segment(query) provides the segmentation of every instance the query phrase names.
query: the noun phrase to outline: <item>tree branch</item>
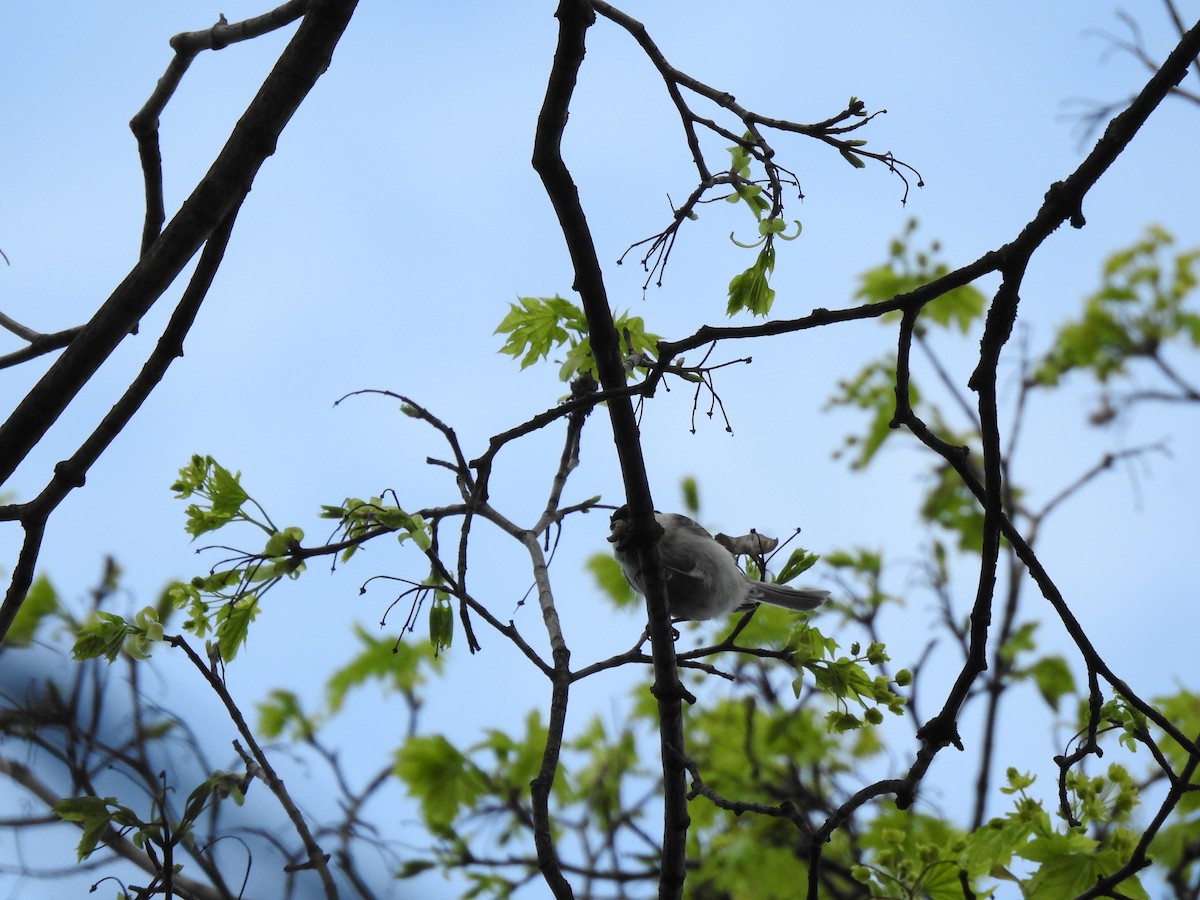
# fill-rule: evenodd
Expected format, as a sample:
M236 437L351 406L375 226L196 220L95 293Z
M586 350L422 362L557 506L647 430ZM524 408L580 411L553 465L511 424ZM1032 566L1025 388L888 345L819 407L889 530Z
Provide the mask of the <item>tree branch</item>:
M81 326L77 326L52 333L41 333L19 323L0 312L0 326L27 342L27 346L11 353L0 355L0 369L11 367L67 345L81 331Z
M356 0L314 0L296 33L235 128L214 163L164 231L149 246L137 264L0 427L0 482L5 482L125 336L129 334L202 245L242 203L261 165L274 151L280 133L322 73L327 69L333 49L354 11Z
M294 802L258 742L220 676L197 654L182 636L165 635L163 640L172 646L182 650L221 700L233 724L250 749L250 753L260 769L259 775L280 803L304 845L307 859L305 866L315 870L329 899L336 900L338 893L328 866L328 856L316 842L303 815Z
M222 260L230 238L236 215L235 209L207 242L196 269L154 349L138 375L73 456L57 465L52 479L38 497L18 508L26 537L18 563L14 568L9 589L0 608L0 643L2 643L31 584L42 535L49 516L72 490L83 485L89 469L121 432L158 384L174 360L183 355L183 342L208 291Z
M645 582L655 676L654 693L658 702L665 801L663 858L659 894L665 900L681 896L685 873L685 854L688 823L681 698L683 693L675 665L674 650L653 522L653 505L632 404L618 397L607 404L634 529L634 541ZM533 166L541 178L557 216L575 270L574 288L580 294L600 383L607 392L625 387L625 374L620 357L620 341L610 311L600 264L576 187L561 154L561 144L574 87L585 52L585 34L596 18L588 0L561 0L556 13L559 23L558 41L534 141ZM571 896L571 890L559 872L551 870L546 878L558 898Z
M217 24L206 30L177 34L169 41L175 55L143 107L134 115L129 124L137 142L143 172L146 200L146 210L140 254L145 255L161 232L165 216L162 180L162 162L159 138L159 117L174 94L194 58L204 50L220 50L231 44L257 37L284 26L302 15L310 5L310 0L290 0L279 7L265 14L231 24L221 15Z

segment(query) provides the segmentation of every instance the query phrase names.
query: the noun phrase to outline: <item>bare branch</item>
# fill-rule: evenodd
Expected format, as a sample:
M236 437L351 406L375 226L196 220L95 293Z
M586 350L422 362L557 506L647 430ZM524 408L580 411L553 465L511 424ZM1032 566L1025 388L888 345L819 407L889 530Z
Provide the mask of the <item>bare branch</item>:
M11 367L67 345L81 331L81 325L48 334L38 332L17 322L0 312L0 326L11 332L27 342L27 347L0 356L0 369Z
M49 516L72 490L82 486L91 467L132 418L158 384L175 359L183 355L183 342L208 291L223 258L234 224L236 210L209 239L191 279L152 353L138 375L73 456L57 465L52 480L37 498L20 508L20 518L27 534L18 565L14 568L9 589L0 608L0 642L1 644L30 586L43 532Z
M161 232L165 216L162 177L162 163L159 139L159 117L174 94L194 58L204 50L219 50L231 44L260 36L282 27L300 17L311 4L311 0L290 0L265 14L231 24L221 15L218 22L209 29L178 34L169 41L175 55L147 101L129 123L137 142L142 166L146 198L146 210L140 254L145 255Z
M645 579L655 677L654 692L658 702L665 800L664 835L660 897L667 900L681 896L685 873L686 836L688 823L685 772L681 762L684 743L681 702L683 693L676 669L668 610L653 530L653 505L633 409L629 400L617 398L607 403L633 525L633 540ZM583 59L586 32L596 17L588 0L561 0L556 13L559 23L558 41L535 137L533 162L557 215L574 268L574 285L582 300L599 380L604 390L613 391L625 386L625 373L621 362L620 341L609 307L602 272L577 189L561 154L561 144L578 71ZM554 857L541 858L543 874L559 899L572 895Z
M328 866L328 855L319 846L312 835L304 816L296 805L244 719L240 709L228 691L223 680L214 669L197 654L182 636L169 636L164 636L164 641L174 647L182 650L221 700L231 720L246 743L255 762L259 768L259 775L280 803L304 845L307 857L307 865L316 871L328 898L336 900L338 893Z
M904 203L909 189L908 174L914 175L918 187L924 184L919 172L909 164L896 159L891 152L879 153L864 149L865 141L842 138L858 130L884 111L867 114L864 103L852 97L844 110L820 122L807 124L761 115L741 106L730 93L711 86L672 66L642 23L603 0L593 0L593 9L628 32L658 71L678 113L700 182L680 207L673 208L671 224L657 234L632 244L618 260L619 264L632 249L648 245L640 261L647 275L643 288L656 278L659 286L682 222L695 217L695 207L712 199L705 196L715 187L727 185L735 191L761 183L748 180L733 169L714 174L704 157L696 125L700 126L751 154L765 171L763 195L770 201L769 219L783 215L783 186L793 187L802 200L803 196L798 177L775 160L776 152L762 134L766 129L810 137L830 145L852 164L861 167L863 157L882 163L904 183ZM688 90L732 114L741 123L740 134L694 112L682 92Z
M190 197L129 274L0 427L0 481L5 481L125 336L129 334L203 244L242 203L260 166L274 151L280 133L325 69L356 5L354 0L328 0L313 4L291 42L233 130L226 145Z

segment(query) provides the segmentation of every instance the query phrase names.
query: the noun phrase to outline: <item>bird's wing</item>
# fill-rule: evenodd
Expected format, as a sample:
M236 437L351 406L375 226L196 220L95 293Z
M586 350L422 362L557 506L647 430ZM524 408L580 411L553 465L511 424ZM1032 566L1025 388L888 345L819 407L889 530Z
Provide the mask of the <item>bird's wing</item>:
M674 513L657 514L659 522L664 528L675 527L694 536L701 537L713 540L712 535L705 529L689 517Z
M664 569L667 580L683 581L702 589L710 587L713 580L710 572L699 565L693 565L689 567L685 567L668 562L669 557L664 552Z
M701 560L692 552L688 552L684 538L693 537L702 537L712 541L711 535L704 529L688 517L677 514L658 514L659 521L664 527L664 535L660 545L660 556L668 579L683 582L700 590L710 589L713 583L713 574L700 564Z

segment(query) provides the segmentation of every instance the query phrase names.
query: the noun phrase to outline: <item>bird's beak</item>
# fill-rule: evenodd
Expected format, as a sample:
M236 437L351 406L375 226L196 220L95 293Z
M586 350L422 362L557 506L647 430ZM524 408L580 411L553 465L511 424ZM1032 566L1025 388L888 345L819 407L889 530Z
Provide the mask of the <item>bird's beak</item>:
M609 543L619 544L623 542L628 530L626 521L622 519L612 520L610 534L607 539Z

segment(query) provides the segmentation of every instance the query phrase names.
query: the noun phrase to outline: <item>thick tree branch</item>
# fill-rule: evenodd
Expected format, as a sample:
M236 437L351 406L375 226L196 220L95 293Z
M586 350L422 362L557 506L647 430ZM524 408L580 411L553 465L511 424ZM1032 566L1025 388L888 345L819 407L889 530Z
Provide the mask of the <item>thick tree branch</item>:
M207 242L187 287L154 349L140 372L93 432L70 458L59 463L50 482L38 497L26 504L11 508L20 518L26 537L6 595L0 607L0 643L2 643L31 584L45 526L51 514L72 490L82 486L91 467L122 431L164 376L169 366L183 354L183 342L208 291L224 256L237 214L234 209Z
M136 266L17 406L0 429L0 484L6 481L125 336L129 334L202 245L209 245L169 328L182 329L171 337L171 353L165 355L161 344L137 380L72 459L58 465L53 479L40 496L20 511L27 536L0 613L1 642L29 586L46 517L69 490L82 484L86 471L142 403L174 356L181 354L181 343L220 263L233 222L260 166L274 151L279 134L328 65L333 50L356 6L356 0L314 0L300 26L210 169L166 229L146 249Z
M931 283L881 305L903 310L899 336L894 427L906 426L924 443L951 464L985 509L984 545L975 604L972 613L967 659L941 710L918 733L923 742L908 773L902 779L877 782L860 790L826 821L813 844L808 896L815 898L822 842L863 804L880 794L894 794L899 808L908 807L936 752L948 745L960 746L956 718L975 678L986 669L985 651L1000 534L1008 541L1058 615L1084 659L1090 673L1101 675L1126 701L1180 743L1188 753L1200 756L1200 749L1155 708L1136 695L1102 660L1033 550L1004 513L1002 502L1002 462L996 405L996 377L1000 353L1012 330L1018 310L1020 284L1029 258L1063 221L1083 227L1082 201L1088 191L1125 148L1156 107L1186 73L1200 46L1200 23L1191 29L1126 110L1114 118L1089 156L1065 181L1052 184L1039 211L1013 242ZM908 405L910 349L916 318L923 306L942 293L996 269L1005 275L988 315L978 363L969 383L979 396L979 414L984 443L984 475L981 481L968 458L966 448L951 446L936 436ZM675 353L720 337L747 337L814 327L816 319L840 315L849 320L868 313L861 307L833 314L821 309L802 319L737 329L703 329L684 341L660 346L660 353Z
M0 482L5 482L124 337L128 335L202 245L243 201L263 161L274 152L279 135L329 63L332 53L356 6L355 0L314 0L296 33L235 128L217 159L164 231L151 244L133 269L0 427Z
M684 694L677 673L669 618L653 526L653 505L632 404L627 399L615 398L607 404L632 518L639 561L644 574L655 676L654 692L658 702L665 801L663 857L659 896L674 899L682 894L688 821L681 698ZM585 55L585 34L594 21L594 12L587 0L561 0L556 13L559 23L558 41L535 137L533 166L540 176L558 218L574 268L574 289L579 293L588 324L590 341L601 385L608 392L625 386L625 372L620 359L620 341L611 314L599 261L577 188L561 155L561 143L579 68ZM543 870L557 898L572 895L555 862Z

